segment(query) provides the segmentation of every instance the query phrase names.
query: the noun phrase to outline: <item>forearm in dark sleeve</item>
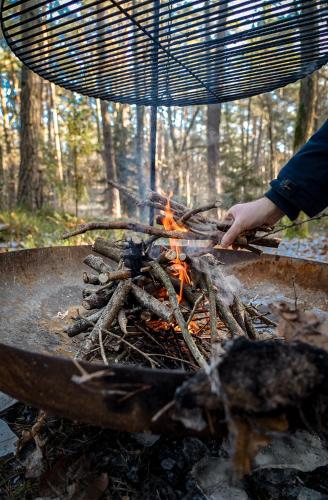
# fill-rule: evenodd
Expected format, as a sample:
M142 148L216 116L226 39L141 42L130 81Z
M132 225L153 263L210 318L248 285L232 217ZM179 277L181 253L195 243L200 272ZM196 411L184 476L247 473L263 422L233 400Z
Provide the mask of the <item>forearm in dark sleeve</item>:
M328 206L328 119L324 124L281 170L277 178L271 182L271 189L264 195L274 202L291 220L295 219L301 210L311 217L315 215Z

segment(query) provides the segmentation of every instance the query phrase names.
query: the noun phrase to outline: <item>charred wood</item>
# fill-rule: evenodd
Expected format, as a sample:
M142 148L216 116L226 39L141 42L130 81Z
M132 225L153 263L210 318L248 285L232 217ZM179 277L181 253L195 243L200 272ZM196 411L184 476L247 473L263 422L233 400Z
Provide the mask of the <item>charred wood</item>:
M83 261L83 263L100 273L110 272L111 270L110 266L108 266L101 257L96 256L92 254L89 254Z
M147 292L141 288L134 284L131 284L131 290L132 294L139 303L140 305L164 320L164 321L171 322L173 318L173 315L169 308L164 304Z

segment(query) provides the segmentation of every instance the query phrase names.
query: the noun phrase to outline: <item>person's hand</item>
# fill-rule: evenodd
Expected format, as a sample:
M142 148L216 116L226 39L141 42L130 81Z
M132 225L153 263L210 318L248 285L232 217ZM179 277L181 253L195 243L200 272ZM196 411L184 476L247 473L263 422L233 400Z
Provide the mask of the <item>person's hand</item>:
M263 197L255 201L239 204L237 204L230 208L226 215L225 219L234 221L231 226L222 239L221 244L222 249L230 246L241 233L247 230L250 230L263 225L273 225L281 219L285 215L272 201L265 197Z

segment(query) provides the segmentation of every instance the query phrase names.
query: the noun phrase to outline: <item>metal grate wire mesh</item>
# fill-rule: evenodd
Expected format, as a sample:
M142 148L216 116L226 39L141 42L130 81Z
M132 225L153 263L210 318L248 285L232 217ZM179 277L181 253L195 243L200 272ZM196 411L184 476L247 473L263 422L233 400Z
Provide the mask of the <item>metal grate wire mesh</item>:
M11 49L27 66L46 79L73 91L107 100L148 105L184 105L223 102L266 92L295 81L316 70L328 61L327 40L328 0L284 0L280 1L250 0L140 0L2 0L1 8L3 33Z

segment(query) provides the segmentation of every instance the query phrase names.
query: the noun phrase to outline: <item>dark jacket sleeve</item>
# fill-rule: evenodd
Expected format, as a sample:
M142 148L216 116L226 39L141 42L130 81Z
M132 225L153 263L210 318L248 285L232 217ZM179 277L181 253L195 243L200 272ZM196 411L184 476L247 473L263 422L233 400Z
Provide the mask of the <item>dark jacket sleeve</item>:
M278 178L270 182L271 188L265 195L287 215L293 221L302 209L309 217L312 217L320 212L328 206L328 119L323 125L310 139L290 160L281 170L278 175Z

